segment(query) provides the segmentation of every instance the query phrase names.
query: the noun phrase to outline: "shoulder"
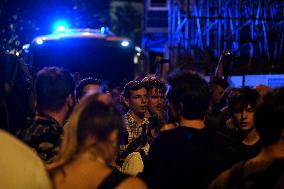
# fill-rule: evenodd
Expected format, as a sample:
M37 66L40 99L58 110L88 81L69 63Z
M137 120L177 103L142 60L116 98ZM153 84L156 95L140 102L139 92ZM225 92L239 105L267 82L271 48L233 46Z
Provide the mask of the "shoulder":
M27 146L19 140L13 136L6 132L0 129L0 137L2 141L1 142L1 152L3 152L4 153L0 156L3 157L13 154L14 155L13 158L18 158L17 156L21 155L23 160L26 158L28 159L31 158L31 157L39 162L41 162L40 161L33 151ZM8 160L10 160L9 158Z
M39 122L35 122L28 128L21 133L19 137L24 141L28 143L38 141L50 141L54 140L57 142L60 136L63 132L63 128L56 124L57 123L47 124Z
M24 134L29 135L34 135L36 136L44 134L50 132L60 132L62 128L60 128L60 127L57 123L52 121L53 120L35 120L25 131L24 129Z
M208 189L212 189L219 188L217 189L227 188L230 186L235 186L236 183L237 185L241 184L241 180L243 177L244 165L245 167L246 161L243 161L236 164L235 164L230 168L224 171L216 177L217 178L213 180L209 186Z
M164 130L160 131L160 132L157 138L168 138L172 136L179 135L181 132L181 128L177 127L177 128L166 130Z
M168 143L170 143L170 137L171 139L173 135L174 137L175 133L174 130L169 130L165 131L160 132L160 134L154 139L152 145L151 143L151 148L153 148L153 146L160 145L164 145Z
M150 147L148 155L149 156L151 160L153 158L158 160L156 161L160 161L160 157L169 156L171 155L169 154L173 154L176 152L177 148L177 147L181 142L180 143L181 138L176 132L175 130L170 130L168 131L164 131L157 136L153 141Z
M146 189L147 187L145 183L140 179L136 177L129 177L123 181L117 188L118 189L130 189L134 188L134 185L136 189Z
M227 169L229 170L226 170L217 176L211 183L208 188L209 189L216 189L216 188L220 189L224 188L224 189L226 188L230 178L231 174L231 169Z
M15 186L15 188L31 188L29 189L36 188L50 188L50 184L46 170L44 165L38 156L27 146L13 136L1 130L0 129L1 148L0 146L1 152L0 161L2 180L1 180L0 188L2 188L1 186ZM13 180L18 179L16 183ZM20 167L15 165L21 165ZM10 179L4 179L9 178Z
M184 139L185 138L189 139L190 138L192 137L188 137L194 134L195 132L195 130L190 128L182 127L177 127L177 128L169 130L162 131L154 141L154 142L159 143L172 143L173 139L175 141L179 141Z

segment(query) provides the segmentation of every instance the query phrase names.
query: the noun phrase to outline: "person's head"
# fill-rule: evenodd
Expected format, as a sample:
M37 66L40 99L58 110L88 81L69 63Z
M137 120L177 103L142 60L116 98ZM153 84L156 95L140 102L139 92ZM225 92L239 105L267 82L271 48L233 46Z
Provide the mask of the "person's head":
M248 87L243 87L245 88L237 88L232 90L229 95L227 100L228 102L228 110L230 113L233 119L235 124L240 130L245 131L250 131L255 128L254 127L254 118L253 120L255 110L259 103L259 95L257 91Z
M284 87L280 87L282 88L277 88L267 94L263 99L263 101L257 109L256 108L254 122L255 120L255 126L260 135L260 137L264 146L269 146L275 143L281 139L283 140L284 134L284 120Z
M254 86L254 90L255 88L256 92L257 90L260 96L260 104L262 100L266 94L272 90L272 88L266 85L261 84L257 84L259 85Z
M152 114L156 114L160 116L161 116L164 114L165 110L165 98L166 86L164 82L157 78L153 77L145 77L142 81L147 91L148 97L148 108L150 113Z
M254 87L255 91L256 89L262 98L263 97L269 92L273 89L272 88L266 85L262 84L257 84L259 85L255 85Z
M140 81L130 81L130 82L126 84L124 88L123 93L125 100L125 102L130 110L133 111L134 114L144 116L144 115L147 111L147 106L148 100L146 88L144 86Z
M61 167L67 164L78 157L85 152L89 152L94 155L94 158L101 158L107 163L111 163L115 158L118 147L119 134L123 126L123 119L121 114L113 104L107 104L99 100L99 95L95 94L87 97L83 99L81 103L77 104L73 112L70 117L69 121L65 127L64 126L65 130L61 146L59 153L54 162L50 167L51 170Z
M199 75L195 73L188 71L176 70L170 74L167 80L168 82L167 98L169 102L169 116L172 116L171 109L175 112L181 112L175 116L181 117L181 115L184 119L195 120L203 120L209 106L209 99L210 95L208 83Z
M101 84L102 84L100 79L93 78L89 77L81 80L76 88L76 100L79 101L86 95L95 94L101 93L102 91Z
M36 96L37 106L40 111L45 112L57 112L61 110L64 106L68 106L71 109L74 103L74 97L75 83L72 77L69 72L63 69L56 67L45 67L38 72L35 83Z

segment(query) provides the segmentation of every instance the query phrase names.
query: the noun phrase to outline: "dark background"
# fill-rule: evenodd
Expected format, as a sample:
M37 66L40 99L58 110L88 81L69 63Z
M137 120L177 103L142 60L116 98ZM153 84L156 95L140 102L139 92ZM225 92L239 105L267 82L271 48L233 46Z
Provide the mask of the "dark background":
M22 45L31 41L34 37L52 32L52 26L55 21L65 19L72 28L83 28L87 27L92 28L99 28L103 26L109 26L110 30L119 35L131 38L136 44L140 44L141 36L141 11L137 11L136 4L142 4L142 0L126 1L102 0L50 0L46 1L40 0L0 0L0 31L1 35L0 42L0 47L7 50L20 49Z

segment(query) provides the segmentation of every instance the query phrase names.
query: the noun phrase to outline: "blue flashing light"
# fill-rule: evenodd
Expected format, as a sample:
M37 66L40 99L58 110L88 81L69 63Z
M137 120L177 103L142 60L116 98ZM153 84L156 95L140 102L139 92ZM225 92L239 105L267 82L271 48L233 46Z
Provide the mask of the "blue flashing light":
M100 33L103 34L109 34L110 32L108 27L101 27L100 29Z
M25 44L25 46L24 44L22 48L25 53L29 53L30 44Z
M53 26L53 28L54 32L59 33L65 32L69 27L68 23L66 21L62 20L55 22Z
M64 32L66 30L65 26L58 26L56 30L59 32Z
M22 49L25 50L29 49L30 45L31 44L26 44L24 45L23 45Z
M129 46L129 42L127 41L122 41L121 44L124 48L125 47Z
M38 45L42 45L43 44L43 40L41 39L37 39L36 42Z
M106 29L105 27L101 27L100 30L100 31L103 35L104 33L105 35Z

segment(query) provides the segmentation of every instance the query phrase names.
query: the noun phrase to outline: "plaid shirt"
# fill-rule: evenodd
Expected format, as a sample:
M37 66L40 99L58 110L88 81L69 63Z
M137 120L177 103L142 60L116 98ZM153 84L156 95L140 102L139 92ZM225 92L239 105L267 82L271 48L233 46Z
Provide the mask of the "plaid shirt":
M147 118L144 118L144 119L141 125L138 126L137 123L131 115L129 111L128 113L124 115L125 126L126 126L124 133L125 132L127 136L127 144L121 145L120 146L120 150L121 152L125 150L130 143L141 135L143 130L143 126L146 126L146 130L148 128L149 122Z

